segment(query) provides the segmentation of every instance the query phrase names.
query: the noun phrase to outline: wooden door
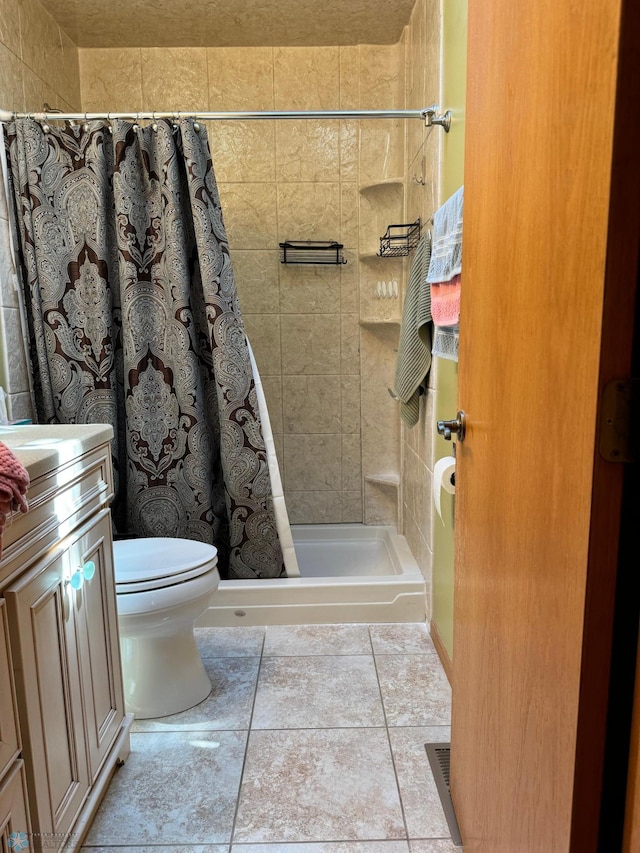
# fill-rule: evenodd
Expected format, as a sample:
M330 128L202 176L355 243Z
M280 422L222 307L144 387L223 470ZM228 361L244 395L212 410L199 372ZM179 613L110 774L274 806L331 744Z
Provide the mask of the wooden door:
M20 748L17 718L15 703L15 696L7 620L6 615L6 606L4 600L0 598L0 777L8 765L18 756Z
M451 779L452 793L467 853L588 853L596 850L604 743L622 466L602 460L597 451L597 414L601 389L611 378L628 376L638 255L640 180L633 118L636 110L638 13L628 4L625 26L621 28L621 0L577 3L551 1L470 0L466 124L464 244L458 400L468 417L468 438L458 446Z

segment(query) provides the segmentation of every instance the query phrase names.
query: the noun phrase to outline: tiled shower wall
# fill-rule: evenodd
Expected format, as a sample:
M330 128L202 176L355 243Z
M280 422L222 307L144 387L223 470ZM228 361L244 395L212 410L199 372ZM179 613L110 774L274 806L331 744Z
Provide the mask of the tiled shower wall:
M345 121L213 122L208 129L244 318L265 387L291 521L295 523L394 521L396 516L382 517L374 494L369 513L363 504L362 425L397 420L397 412L380 412L378 399L361 386L361 374L375 380L376 348L360 361L361 324L359 197L360 175L381 171L388 159L389 134L363 133L357 122ZM281 110L379 108L394 106L404 99L404 44L389 46L292 48L80 49L83 110ZM338 240L345 245L346 266L280 265L277 244L285 240ZM383 434L382 443L369 442L364 457L378 457L395 437ZM392 159L403 168L403 137L400 132ZM378 245L377 223L363 235L371 245ZM376 381L388 409L386 385L380 376Z
M402 426L401 452L402 456L402 509L403 531L427 581L428 597L431 589L432 547L432 524L440 522L433 510L431 489L434 460L434 443L438 439L434 424L436 378L432 370L427 394L421 398L419 423L411 429ZM406 35L406 108L440 102L440 60L441 16L439 0L417 0ZM440 148L443 131L439 126L429 129L418 124L407 123L406 146L406 171L405 176L407 221L413 221L419 216L426 225L439 204L439 170ZM431 602L427 601L427 616L431 614Z
M0 108L7 110L42 110L44 102L55 108L76 110L80 108L80 87L77 48L37 0L0 0ZM25 360L16 290L16 281L7 240L3 238L0 242L0 382L9 395L9 415L15 419L32 416L27 369ZM0 209L0 227L6 232L6 210L3 204Z

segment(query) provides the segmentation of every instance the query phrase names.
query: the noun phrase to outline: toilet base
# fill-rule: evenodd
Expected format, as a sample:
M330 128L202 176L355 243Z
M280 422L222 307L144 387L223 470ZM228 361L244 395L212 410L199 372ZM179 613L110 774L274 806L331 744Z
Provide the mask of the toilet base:
M188 630L166 636L136 637L121 636L121 649L124 691L126 710L134 714L136 719L146 719L163 717L182 712L202 702L211 692L212 686L203 664L190 626Z

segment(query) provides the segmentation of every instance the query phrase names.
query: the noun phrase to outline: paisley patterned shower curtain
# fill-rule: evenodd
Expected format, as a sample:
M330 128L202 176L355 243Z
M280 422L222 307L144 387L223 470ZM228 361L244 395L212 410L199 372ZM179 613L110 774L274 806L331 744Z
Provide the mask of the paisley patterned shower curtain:
M269 474L253 378L206 133L191 120L161 121L145 128L123 121L48 128L31 119L20 119L7 127L7 146L14 189L39 423L110 423L114 428L113 455L118 489L113 511L117 532L149 536L179 536L216 544L222 578L278 577L285 573L273 513Z

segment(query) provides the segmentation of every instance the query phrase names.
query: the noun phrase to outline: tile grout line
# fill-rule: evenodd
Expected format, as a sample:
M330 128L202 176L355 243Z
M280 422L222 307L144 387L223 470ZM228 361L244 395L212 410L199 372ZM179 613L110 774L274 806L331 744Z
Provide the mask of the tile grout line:
M368 630L377 682L380 695L380 699L382 707L384 723L384 727L387 737L387 741L395 778L397 791L401 810L403 823L405 831L405 839L407 843L407 847L411 848L409 837L408 826L405 812L395 759L392 747L386 710L385 704L378 671L376 655L371 632L371 625L367 625Z
M253 699L248 726L247 735L236 800L229 841L229 852L232 849L241 795L242 786L247 760L249 742L252 730L252 725L261 670L265 643L266 643L267 626L265 626L260 652L258 668L257 672Z

